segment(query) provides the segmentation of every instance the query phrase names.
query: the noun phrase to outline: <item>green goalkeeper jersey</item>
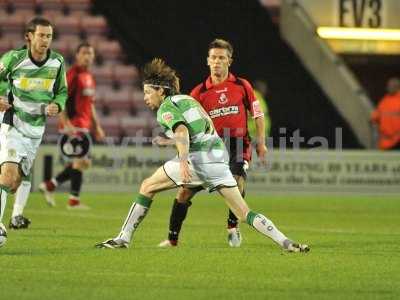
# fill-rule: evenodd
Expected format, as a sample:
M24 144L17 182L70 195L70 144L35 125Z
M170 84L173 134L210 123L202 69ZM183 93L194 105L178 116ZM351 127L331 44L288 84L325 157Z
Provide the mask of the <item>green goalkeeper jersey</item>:
M190 140L190 145L189 150L190 154L195 154L201 152L205 152L205 153L225 151L225 147L223 142L216 133L212 121L208 115L197 101L191 97L186 95L176 95L165 98L157 112L157 120L164 129L167 136L172 138L174 129L180 124L184 124L188 128ZM205 156L207 161L223 161L223 157L221 155L214 157L210 155L202 156L204 161Z
M46 60L38 64L31 59L29 51L26 47L9 51L0 58L0 81L7 80L9 84L0 86L0 95L5 95L4 86L9 88L8 98L10 103L12 103L12 125L25 136L32 138L41 138L45 129L46 117L44 111L45 106L51 103L56 103L62 111L65 106L65 102L67 98L67 88L64 59L61 55L51 50Z

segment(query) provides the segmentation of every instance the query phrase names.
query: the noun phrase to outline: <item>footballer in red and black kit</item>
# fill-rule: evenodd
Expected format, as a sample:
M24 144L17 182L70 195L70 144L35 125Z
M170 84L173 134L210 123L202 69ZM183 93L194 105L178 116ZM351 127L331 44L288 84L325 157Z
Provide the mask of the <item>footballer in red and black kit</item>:
M98 120L94 103L95 99L95 90L96 86L94 77L90 71L90 68L94 61L95 54L94 49L89 43L85 42L78 46L76 53L76 60L74 65L67 71L68 97L65 110L60 116L59 126L61 135L60 142L60 150L62 155L66 160L66 166L57 176L40 184L39 189L44 195L47 202L51 207L55 205L53 193L56 187L69 180L71 181L70 194L67 207L77 209L87 209L88 207L80 202L79 197L82 183L83 171L90 167L91 162L89 157L90 145L90 138L89 134L93 127L94 136L97 141L101 141L104 137L104 132ZM68 153L65 149L73 149ZM75 149L80 149L80 151L75 151Z
M247 128L247 122L248 110L254 119L264 116L258 101L255 97L254 92L250 84L247 80L235 76L229 72L227 80L217 84L213 84L211 76L204 82L195 87L191 93L191 96L200 102L202 106L211 118L219 136L223 139L228 149L230 156L230 168L233 175L237 175L246 178L246 173L247 165L251 160L252 151L250 138Z
M229 68L232 62L233 48L229 42L221 39L216 39L209 44L207 63L210 69L210 75L206 80L195 87L190 95L198 101L210 116L219 135L224 141L229 154L229 161L230 169L236 180L240 191L244 197L245 191L244 184L251 159L252 148L247 126L248 111L254 120L256 128L256 152L261 162L265 163L265 157L267 149L265 143L265 130L264 115L260 105L254 94L253 88L247 80L236 76L229 72ZM170 218L168 239L159 243L160 247L176 246L180 230L187 213L188 208L191 204L190 200L200 189L191 189L181 187L174 202ZM228 223L228 244L233 247L239 247L241 243L241 237L238 225L238 218L229 210Z

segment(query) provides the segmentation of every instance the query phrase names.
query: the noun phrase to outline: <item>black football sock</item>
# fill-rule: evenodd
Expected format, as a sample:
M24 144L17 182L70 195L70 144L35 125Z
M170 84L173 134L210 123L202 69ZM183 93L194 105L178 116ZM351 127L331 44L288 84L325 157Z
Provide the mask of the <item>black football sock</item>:
M64 170L59 173L55 178L56 181L58 185L59 185L71 179L71 175L72 171L73 170L71 165L70 165L66 167L65 166Z
M82 172L82 171L76 169L72 169L71 172L71 185L70 194L78 198L80 193L83 179Z
M188 201L185 203L181 203L177 202L177 199L174 199L174 201L170 217L169 231L168 238L171 242L176 244L178 240L180 231L184 220L185 220L187 213L188 209L192 203L190 202L192 201Z

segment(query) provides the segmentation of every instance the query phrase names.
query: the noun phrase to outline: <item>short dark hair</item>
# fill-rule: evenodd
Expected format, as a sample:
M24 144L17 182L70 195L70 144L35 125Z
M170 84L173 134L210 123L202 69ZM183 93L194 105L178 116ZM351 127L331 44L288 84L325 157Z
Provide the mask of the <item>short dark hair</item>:
M170 96L179 93L180 89L179 77L177 76L176 71L166 64L163 60L159 58L155 58L150 62L145 65L143 72L143 84L148 84L153 86L157 90L163 87L165 96Z
M232 58L233 54L233 47L230 42L226 41L228 40L220 39L215 39L209 44L208 51L215 48L222 49L226 49Z
M42 17L35 17L32 19L26 24L25 29L25 34L26 36L29 32L33 33L36 31L36 27L39 25L44 26L51 26L53 29L53 27L52 23L48 20Z
M76 53L78 53L79 52L81 48L93 48L93 47L89 42L85 41L82 42L77 46L75 54Z

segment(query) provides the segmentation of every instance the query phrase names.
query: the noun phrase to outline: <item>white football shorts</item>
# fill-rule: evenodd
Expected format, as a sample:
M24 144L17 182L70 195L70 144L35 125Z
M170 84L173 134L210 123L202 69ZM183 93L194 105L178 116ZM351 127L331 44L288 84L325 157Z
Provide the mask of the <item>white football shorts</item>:
M19 164L22 172L26 176L28 176L37 152L37 150L41 142L41 138L37 139L30 138L25 136L13 127L6 124L2 124L0 131L0 165L7 162L10 162Z

